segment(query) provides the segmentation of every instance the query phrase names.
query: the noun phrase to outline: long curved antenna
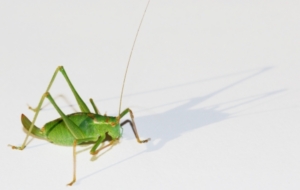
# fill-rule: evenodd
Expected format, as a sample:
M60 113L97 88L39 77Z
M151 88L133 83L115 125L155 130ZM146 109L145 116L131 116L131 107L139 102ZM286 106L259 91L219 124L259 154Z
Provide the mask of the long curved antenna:
M149 4L150 2L150 0L148 0L148 2L145 9L141 20L136 34L135 37L131 50L127 64L127 65L123 81L121 93L120 100L119 109L119 113L118 117L120 116L121 110L122 98L125 84L127 73L129 66L131 58L135 44L139 33L139 31L141 27L143 20Z

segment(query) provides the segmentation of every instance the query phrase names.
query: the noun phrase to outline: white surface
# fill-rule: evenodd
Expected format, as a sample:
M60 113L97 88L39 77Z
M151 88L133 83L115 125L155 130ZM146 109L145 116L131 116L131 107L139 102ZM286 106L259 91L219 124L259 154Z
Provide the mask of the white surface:
M129 126L125 127L123 138L119 144L92 161L88 149L78 154L77 182L71 189L238 189L300 189L300 99L299 71L300 67L300 24L299 1L173 1L162 1L152 0L142 26L129 70L122 108L131 107L135 113L138 130L142 138L152 137L152 141L141 145L137 143ZM134 0L124 1L51 1L0 1L0 48L1 136L0 189L65 189L72 176L72 148L58 146L34 138L24 151L11 150L6 144L20 145L25 137L20 120L21 112L32 119L33 113L27 109L27 104L35 106L47 86L54 71L58 65L64 65L75 87L86 102L92 97L102 113L106 112L114 116L118 110L119 96L126 63L136 30L147 2ZM59 75L50 91L67 114L79 109L64 79ZM46 122L59 116L48 102L43 109L36 124L41 127Z

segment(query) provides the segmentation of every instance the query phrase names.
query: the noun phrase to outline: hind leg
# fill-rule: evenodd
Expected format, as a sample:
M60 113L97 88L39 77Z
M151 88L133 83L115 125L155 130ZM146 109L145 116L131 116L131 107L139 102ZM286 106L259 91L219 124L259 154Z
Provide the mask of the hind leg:
M35 114L30 127L29 128L27 132L27 134L21 146L18 146L8 145L15 149L23 150L25 148L29 135L31 134L38 115L40 111L45 98L49 95L48 91L49 91L55 79L58 72L60 71L66 80L73 93L82 112L90 113L89 109L88 108L79 95L73 86L66 73L63 67L64 66L59 66L55 71L47 88L45 93L42 96L39 102L37 107L34 109L30 108L34 111L35 111Z
M14 149L17 149L22 150L26 147L26 143L28 139L29 135L29 133L30 135L34 127L35 122L40 111L40 109L44 100L46 96L47 95L43 94L37 107L35 113L33 120L28 130L25 138L22 145L21 146L17 146L9 145L10 146Z
M82 99L77 92L70 80L63 66L58 66L54 73L48 86L46 90L46 92L50 92L49 91L55 79L58 72L60 71L64 77L72 91L74 96L75 96L77 102L82 112L90 113L90 111L89 109L83 101ZM30 107L28 108L36 112L37 110L38 112L38 105L35 109Z

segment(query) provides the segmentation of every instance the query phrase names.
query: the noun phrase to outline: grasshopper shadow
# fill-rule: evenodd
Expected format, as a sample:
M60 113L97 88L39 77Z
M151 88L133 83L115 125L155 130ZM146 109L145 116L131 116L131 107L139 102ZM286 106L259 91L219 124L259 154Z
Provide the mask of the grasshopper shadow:
M257 71L253 74L243 77L243 78L215 91L201 97L192 98L182 105L167 111L163 113L142 117L136 118L137 126L139 123L143 124L143 127L139 127L140 134L147 134L147 136L151 137L152 141L148 142L145 152L156 151L162 148L164 145L186 133L214 123L220 122L230 118L237 117L235 113L231 113L231 108L241 107L247 104L269 97L287 90L283 89L270 92L249 97L246 97L241 100L237 100L234 105L226 108L219 108L224 104L219 104L213 105L209 107L205 107L197 109L191 109L196 106L200 104L211 98L231 89L231 88L266 72L273 68L267 67Z

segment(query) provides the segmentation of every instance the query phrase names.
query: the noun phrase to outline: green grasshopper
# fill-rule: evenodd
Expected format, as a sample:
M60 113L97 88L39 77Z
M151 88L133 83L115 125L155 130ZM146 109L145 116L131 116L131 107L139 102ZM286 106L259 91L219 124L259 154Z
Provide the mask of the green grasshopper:
M23 125L27 132L24 142L21 146L15 146L9 145L14 149L23 150L26 146L29 135L33 135L37 137L51 142L55 144L67 146L73 146L73 180L67 185L71 186L76 180L76 146L81 144L94 143L94 144L90 151L90 154L95 155L105 148L113 145L118 141L122 134L121 130L120 119L124 116L129 113L132 121L130 123L136 138L139 143L146 143L151 139L149 138L145 140L140 140L134 120L133 112L128 108L121 112L121 106L124 87L127 72L131 57L138 34L150 0L149 0L146 7L139 25L129 57L122 87L119 108L119 114L117 117L111 116L101 115L98 110L92 99L89 100L95 112L96 113L92 113L77 92L70 80L63 66L59 66L54 73L52 78L45 92L42 96L37 107L33 109L30 106L29 109L33 110L35 113L32 123L25 115L22 114L21 119ZM81 112L65 115L56 103L49 92L58 72L61 72L68 84L75 97L80 108ZM45 98L47 98L59 114L61 118L48 122L40 129L34 125ZM109 138L110 142L106 145L101 147L98 146L102 143Z

